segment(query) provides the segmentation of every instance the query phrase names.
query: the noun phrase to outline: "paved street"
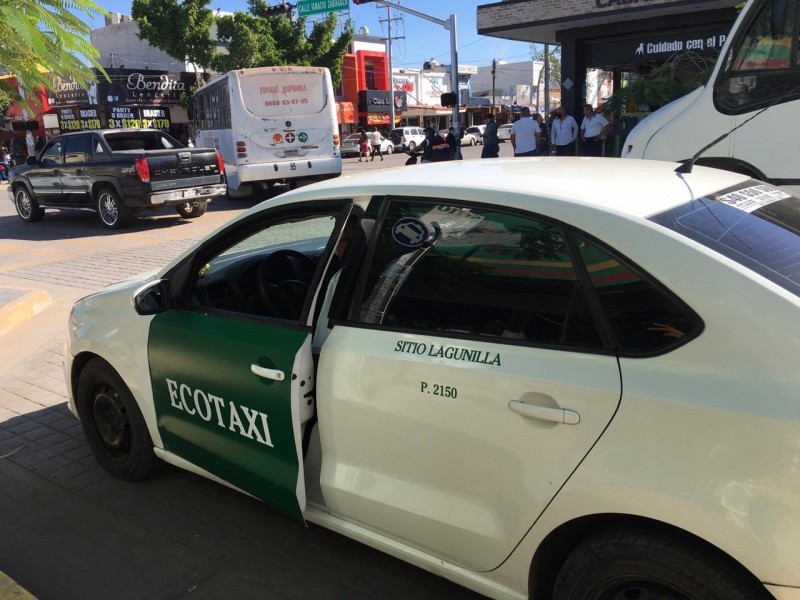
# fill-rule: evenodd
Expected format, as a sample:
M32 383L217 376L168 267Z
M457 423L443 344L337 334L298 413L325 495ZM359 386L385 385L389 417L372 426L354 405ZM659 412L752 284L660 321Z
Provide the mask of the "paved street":
M26 308L0 322L0 366L0 570L41 600L57 599L298 598L475 598L479 597L442 579L318 527L305 528L260 502L170 466L149 482L130 484L114 479L99 467L86 445L78 423L66 409L62 364L63 331L73 301L110 283L158 267L254 202L217 199L202 218L184 221L173 211L137 220L129 229L116 233L103 230L93 212L48 212L41 223L23 223L16 215L2 185L0 189L0 308L22 306ZM358 163L357 157L345 159L345 172L403 165L407 155L395 154L382 162ZM0 584L0 600L15 597ZM480 147L465 149L465 156L479 156ZM510 144L501 144L501 156L510 154Z

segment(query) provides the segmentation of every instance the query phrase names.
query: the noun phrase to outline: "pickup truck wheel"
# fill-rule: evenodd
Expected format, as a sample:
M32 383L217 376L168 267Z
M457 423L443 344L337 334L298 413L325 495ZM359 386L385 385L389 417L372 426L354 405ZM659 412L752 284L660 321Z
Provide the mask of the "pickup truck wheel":
M128 224L132 216L130 209L121 203L115 190L107 187L100 190L97 199L97 209L101 222L107 227L113 229L118 229L123 227Z
M24 186L21 185L14 190L14 203L19 217L26 222L37 222L42 220L45 212L31 196L28 191Z
M154 446L141 412L129 389L114 369L104 360L96 358L87 363L79 377L76 396L77 407L82 427L89 446L101 466L114 476L127 481L135 481L147 478L159 464L154 452Z
M176 205L176 209L180 216L187 219L200 217L206 212L208 201L206 200L197 200L199 201L188 202L180 205Z

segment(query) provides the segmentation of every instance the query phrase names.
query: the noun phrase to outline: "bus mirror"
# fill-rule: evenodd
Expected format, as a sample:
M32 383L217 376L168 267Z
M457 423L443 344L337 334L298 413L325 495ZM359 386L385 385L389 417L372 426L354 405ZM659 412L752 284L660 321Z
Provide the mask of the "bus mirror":
M788 6L789 0L772 0L771 29L771 35L773 40L786 35Z

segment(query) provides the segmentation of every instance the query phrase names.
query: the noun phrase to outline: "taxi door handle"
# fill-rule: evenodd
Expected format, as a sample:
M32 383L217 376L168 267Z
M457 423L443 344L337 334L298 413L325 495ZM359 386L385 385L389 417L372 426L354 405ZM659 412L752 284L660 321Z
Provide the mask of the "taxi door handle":
M570 409L554 408L530 404L520 401L511 401L508 406L512 411L525 417L557 423L575 425L580 422L580 414Z
M269 379L277 381L282 381L286 378L283 372L279 370L262 367L256 364L251 364L251 372L262 378Z

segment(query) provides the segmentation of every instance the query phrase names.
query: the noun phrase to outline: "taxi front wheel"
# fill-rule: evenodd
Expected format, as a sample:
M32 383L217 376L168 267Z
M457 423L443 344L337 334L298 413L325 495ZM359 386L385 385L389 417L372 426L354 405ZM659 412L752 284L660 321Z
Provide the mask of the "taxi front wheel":
M757 580L727 556L693 543L679 536L638 531L604 533L585 541L574 549L565 562L557 576L553 600L625 600L633 598L644 600L765 600L771 597Z
M93 359L86 365L79 378L76 397L78 410L85 437L94 455L103 468L118 478L129 481L136 481L148 477L154 470L157 460L153 450L153 445L143 417L130 391L121 378L108 363L101 359Z

